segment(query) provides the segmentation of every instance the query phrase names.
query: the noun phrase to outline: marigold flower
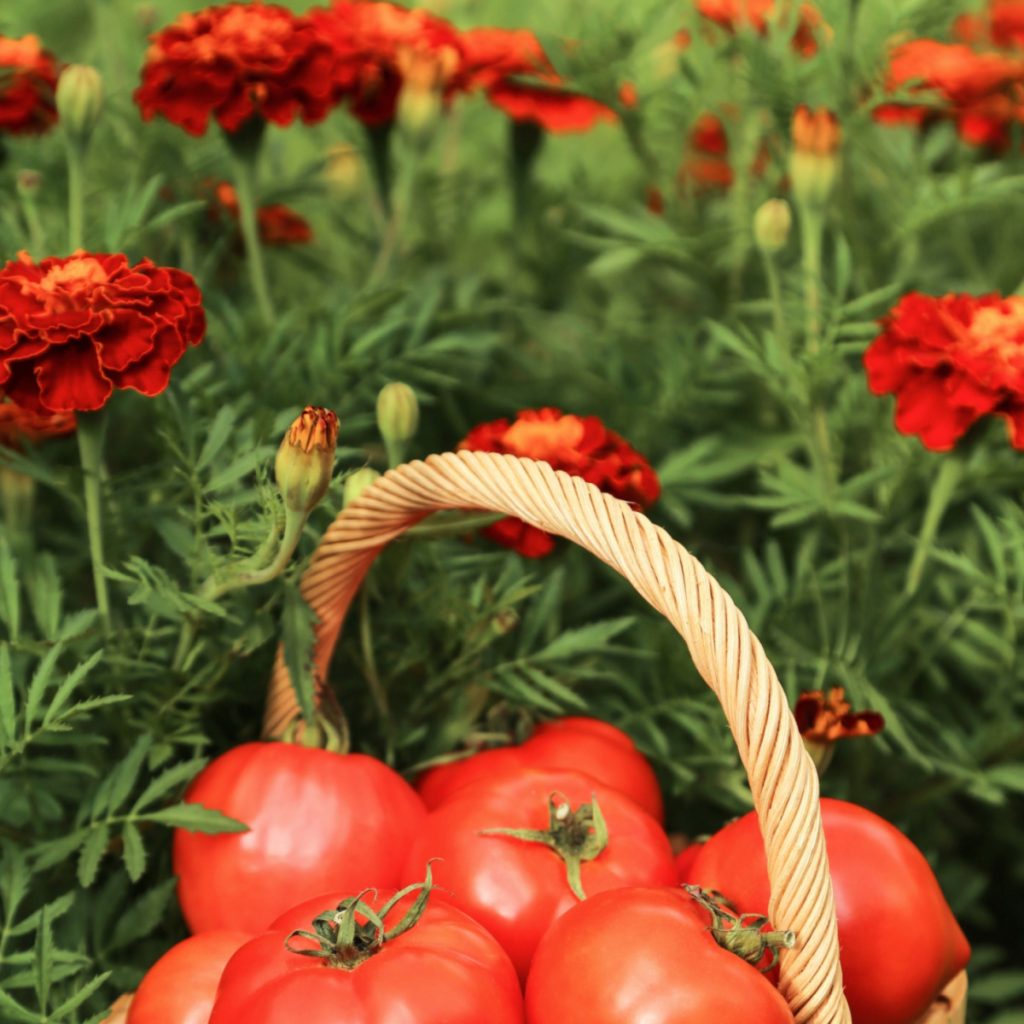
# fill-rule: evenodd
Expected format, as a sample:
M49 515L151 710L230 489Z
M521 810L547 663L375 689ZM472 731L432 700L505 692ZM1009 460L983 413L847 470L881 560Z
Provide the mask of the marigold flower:
M147 259L133 265L121 254L92 254L80 250L70 257L45 259L37 264L24 252L0 269L0 387L18 404L39 414L97 410L105 405L115 389L129 388L152 397L167 388L171 369L190 346L201 342L206 328L200 291L191 276L179 269L159 267Z
M698 116L691 130L677 174L680 183L691 183L700 190L728 189L733 185L734 173L730 156L730 146L726 123L737 118L739 111L732 107L722 107L721 116L707 112ZM765 172L770 159L770 152L766 144L761 141L748 172L758 178Z
M886 82L887 89L893 91L910 87L912 92L930 96L930 103L884 103L875 109L874 116L880 123L922 125L933 119L945 117L954 120L961 138L972 144L1003 148L1009 141L1010 128L1015 121L1024 121L1024 57L995 52L977 52L964 44L947 44L927 38L904 43L892 50Z
M552 133L586 132L601 121L614 121L617 115L611 108L590 97L565 89L563 81L555 71L536 36L529 31L492 28L478 28L462 34L460 39L462 54L459 80L465 90L482 89L490 102L516 121L532 122Z
M645 508L658 499L660 484L650 464L621 437L608 429L597 416L566 415L554 407L521 411L513 423L504 418L482 424L474 428L458 446L460 450L498 452L546 461L555 468L582 478L615 496ZM528 557L541 557L550 553L554 546L554 537L515 518L506 518L483 530L485 536Z
M882 322L883 330L863 355L869 386L873 394L896 394L895 424L900 433L916 435L927 448L938 451L950 451L973 424L986 415L999 415L1007 421L1013 447L1024 450L1024 297L976 296L952 293L939 298L912 292L904 297Z
M77 428L74 413L40 413L20 406L8 400L0 398L0 446L17 449L21 449L25 443L35 444L49 438L69 434Z
M281 6L257 2L231 3L181 15L173 24L152 36L135 99L146 121L159 114L196 136L204 133L212 116L226 132L234 133L255 116L280 125L290 124L298 115L309 124L323 119L334 104L335 54L309 18L297 16Z
M822 691L805 691L799 697L794 708L794 713L800 733L805 742L832 743L840 739L878 734L884 727L884 717L876 711L852 712L851 704L845 699L845 690L840 687L830 688L827 694Z
M795 111L791 126L793 146L789 162L789 169L795 200L806 208L821 207L827 202L839 171L838 153L842 138L842 132L837 116L825 108L812 109L801 104Z
M735 31L746 24L762 36L767 33L770 19L775 11L775 0L697 0L696 7L702 16L730 31ZM798 19L792 40L792 49L802 56L809 57L817 53L819 46L818 35L829 31L819 11L809 3L802 3L799 9Z
M311 9L309 16L322 38L330 43L336 58L333 87L335 100L347 102L354 115L366 125L388 124L395 120L399 97L404 83L409 82L414 89L437 90L447 99L454 90L453 81L460 62L460 40L458 32L446 21L421 9L411 10L383 0L335 0L331 7Z
M57 83L57 65L55 57L43 48L38 37L31 34L18 39L0 36L0 131L15 134L37 134L47 131L58 120L54 97Z
M283 246L308 243L312 241L313 233L309 222L297 212L283 204L268 204L257 209L257 224L261 242L268 246ZM214 189L215 205L212 211L215 217L219 209L223 209L237 222L240 217L240 208L235 188L229 182L220 182Z
M972 43L989 43L1005 49L1024 48L1024 0L994 0L983 14L961 14L954 23L954 35L963 42Z

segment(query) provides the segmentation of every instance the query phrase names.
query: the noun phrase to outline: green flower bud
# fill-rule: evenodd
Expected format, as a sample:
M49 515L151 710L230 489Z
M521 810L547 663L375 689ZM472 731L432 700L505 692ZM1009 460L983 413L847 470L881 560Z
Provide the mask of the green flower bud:
M60 121L69 137L82 146L87 143L99 119L103 104L103 81L99 72L92 66L73 64L63 70L58 80L55 97L56 105Z
M393 382L384 386L378 394L376 408L378 430L387 444L403 444L415 436L419 421L419 404L415 393L411 387L401 382Z
M345 478L343 493L343 507L346 508L359 498L381 475L378 471L367 466L356 470Z
M786 245L792 225L792 213L789 205L784 199L769 199L756 210L753 219L753 233L756 244L763 253L770 255L781 251Z
M307 515L322 499L328 488L332 477L338 430L338 418L332 411L321 407L307 406L290 427L282 441L275 460L275 477L286 508L291 512Z

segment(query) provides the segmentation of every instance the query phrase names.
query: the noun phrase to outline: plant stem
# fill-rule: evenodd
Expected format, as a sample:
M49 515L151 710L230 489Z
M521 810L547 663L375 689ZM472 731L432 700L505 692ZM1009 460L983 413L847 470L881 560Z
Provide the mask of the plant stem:
M792 357L792 347L787 325L779 270L774 257L765 252L763 259L772 309L774 333L783 355L784 361L788 364Z
M260 118L252 118L236 132L226 135L232 159L235 187L238 201L240 226L244 244L251 285L264 326L272 327L275 319L263 258L263 252L259 234L257 211L257 169L265 122Z
M73 252L84 247L84 167L85 147L69 138L67 142L68 206L68 230L69 250Z
M97 606L105 635L109 635L111 631L111 619L108 593L104 570L104 558L101 491L102 467L102 454L105 420L103 412L78 413L77 434L83 478L88 538Z
M940 524L962 476L963 466L962 459L954 454L945 455L931 488L928 501L904 584L904 593L909 596L914 594L918 588Z
M509 127L509 163L512 193L514 226L520 228L526 224L532 212L533 204L533 177L532 172L535 161L546 138L544 129L534 122L510 120Z
M506 517L500 513L459 513L448 516L443 513L437 513L424 522L413 527L406 531L404 536L408 538L423 539L433 537L460 536L491 525Z

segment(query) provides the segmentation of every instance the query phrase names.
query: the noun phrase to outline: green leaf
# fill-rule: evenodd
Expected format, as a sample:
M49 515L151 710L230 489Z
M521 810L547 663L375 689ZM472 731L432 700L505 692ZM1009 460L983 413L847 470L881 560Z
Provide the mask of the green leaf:
M146 864L146 853L141 834L136 825L131 822L126 822L122 831L123 848L123 859L127 873L133 882L137 882L144 872Z
M159 823L169 827L180 828L206 834L240 833L249 831L249 826L225 815L220 811L192 803L183 803L174 806L140 815L140 819Z
M11 641L17 642L20 637L21 614L20 597L17 574L17 564L5 536L0 538L0 616L7 625Z
M304 719L311 722L315 716L315 682L312 670L312 654L315 638L314 627L317 620L315 614L302 597L297 586L290 586L286 588L282 619L282 638L285 662L298 703Z
M17 720L14 693L14 685L9 644L3 642L0 646L0 748L12 746L17 734Z
M79 854L77 877L80 885L85 888L91 887L96 878L100 864L107 850L110 840L110 827L104 824L91 830Z

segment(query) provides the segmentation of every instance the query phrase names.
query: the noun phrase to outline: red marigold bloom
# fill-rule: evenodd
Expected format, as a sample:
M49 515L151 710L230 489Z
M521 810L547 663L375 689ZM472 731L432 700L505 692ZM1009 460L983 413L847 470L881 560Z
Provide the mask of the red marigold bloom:
M270 204L257 209L257 222L261 242L268 246L283 246L309 243L313 236L312 228L306 219L296 212L283 204ZM230 183L222 182L215 187L214 194L217 205L214 209L214 215L220 207L237 221L241 215L236 190Z
M24 253L0 270L0 387L18 404L39 414L97 410L106 404L114 389L130 388L151 397L166 389L171 369L188 347L203 340L205 321L200 292L191 276L180 270L157 266L147 259L132 266L123 254L89 254L81 250L67 258L47 258L36 264Z
M883 331L868 348L863 358L871 391L877 394L896 394L896 427L901 433L917 435L927 448L938 451L949 451L972 425L987 414L1006 418L1013 447L1024 450L1024 297L953 295L934 297L913 293L906 295L882 322Z
M822 691L806 691L799 696L793 711L801 735L806 742L830 744L840 739L878 734L884 727L883 715L875 711L853 712L850 704L845 698L844 688L834 687L826 694Z
M767 34L769 21L775 10L775 0L697 0L696 7L702 16L730 31L735 31L746 24L761 35ZM819 11L808 2L800 5L798 22L792 40L792 48L801 55L807 57L813 56L819 48L818 33L822 30L829 31Z
M894 103L883 104L874 111L875 119L883 123L907 123L920 126L933 117L949 117L955 120L961 137L973 144L999 148L1006 145L1013 120L1024 121L1024 58L996 52L976 52L964 44L948 44L923 38L898 46L891 55L886 87L892 91L910 86L912 91L933 94L933 105Z
M300 17L275 4L233 3L181 15L175 23L152 36L135 99L145 120L160 114L193 135L203 135L212 115L226 132L234 133L256 116L283 126L300 116L307 124L323 119L333 105L335 55L308 17Z
M74 431L76 427L76 421L73 413L40 413L20 406L10 401L0 398L0 446L19 449L27 442L34 444L51 437L65 435Z
M954 24L954 34L963 41L969 43L991 43L998 47L1009 49L1024 48L1024 0L994 0L983 15L965 14L958 17Z
M37 134L47 130L58 120L54 97L57 79L57 63L52 54L42 48L38 36L28 35L18 39L0 36L0 131L15 134Z
M587 131L600 121L614 121L617 115L611 108L590 97L567 90L534 34L528 31L493 28L477 28L461 34L462 60L459 76L465 90L480 88L484 90L490 102L515 120L533 122L550 132L559 133Z
M653 503L660 495L660 484L650 464L623 439L605 426L598 417L566 414L555 408L520 411L514 423L504 418L476 426L458 446L460 450L498 452L546 461L555 468L584 479L611 494L644 508ZM554 537L515 518L507 518L484 530L485 536L528 557L543 557L554 548Z
M348 102L354 115L366 125L388 124L395 118L399 94L405 81L421 87L437 88L449 96L460 59L459 33L446 21L421 9L411 10L383 0L335 0L329 9L312 9L308 14L321 36L332 45L337 59L334 88L335 98Z
M738 113L733 107L722 110L723 118L711 113L700 114L691 130L677 176L681 183L691 182L699 189L728 189L734 182L734 173L730 158L730 149L725 120L735 119ZM749 171L755 177L763 174L770 159L770 152L763 142L757 152Z

